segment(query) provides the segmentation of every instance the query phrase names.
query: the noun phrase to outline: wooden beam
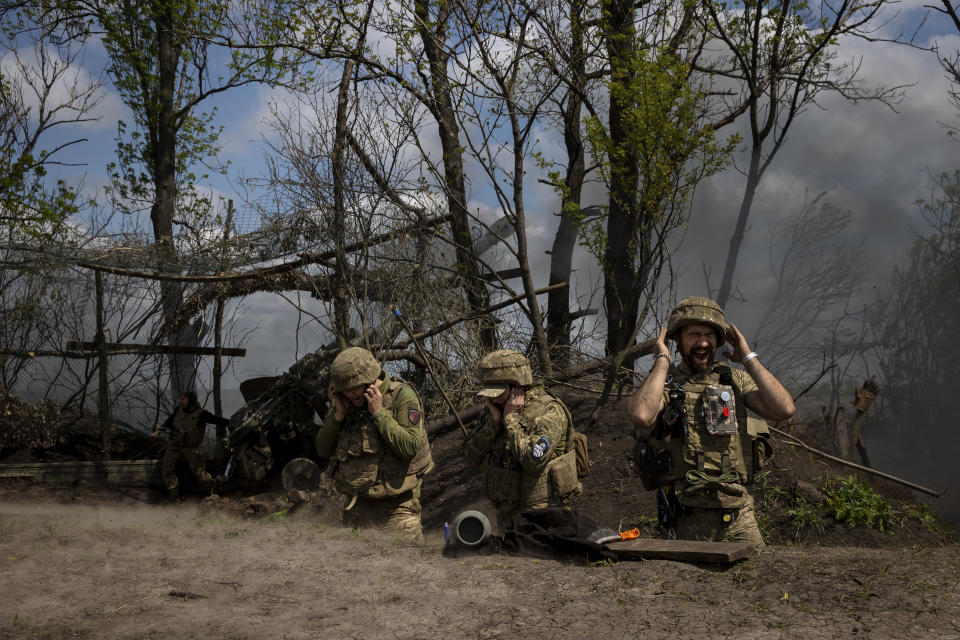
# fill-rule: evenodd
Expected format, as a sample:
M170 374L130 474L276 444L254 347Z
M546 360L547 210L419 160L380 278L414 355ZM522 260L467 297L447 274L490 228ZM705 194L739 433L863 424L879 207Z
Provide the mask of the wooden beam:
M29 478L37 482L72 482L81 480L112 485L129 486L144 486L163 487L163 482L160 471L160 464L158 460L136 460L132 461L87 461L28 463L8 463L0 464L0 478Z
M218 349L206 347L185 347L173 345L150 345L115 343L105 343L106 352L111 355L138 354L178 354L208 356L216 355ZM100 343L94 342L68 341L65 349L81 351L94 351L100 349ZM222 348L221 352L223 356L238 357L244 357L246 353L246 348Z
M614 542L604 545L620 560L642 560L661 559L688 562L703 562L723 564L731 564L754 554L753 544L744 542L717 542L686 540L675 540L638 538L631 540Z

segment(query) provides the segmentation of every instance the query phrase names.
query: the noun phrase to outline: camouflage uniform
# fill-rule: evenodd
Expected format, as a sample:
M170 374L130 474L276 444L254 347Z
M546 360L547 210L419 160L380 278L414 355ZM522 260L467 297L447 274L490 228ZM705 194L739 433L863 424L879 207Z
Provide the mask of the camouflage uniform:
M676 536L681 539L724 541L746 541L758 546L764 545L755 515L754 502L745 485L752 482L754 470L759 467L768 446L762 436L769 433L765 421L748 415L744 396L759 389L750 375L725 363L712 362L705 371L695 373L683 362L678 366L670 364L663 393L663 408L647 442L637 446L637 461L645 486L649 489L662 487L676 514ZM682 301L671 315L667 329L668 335L675 335L685 324L704 324L717 329L717 348L724 343L725 323L722 310L711 299L692 297Z
M179 406L160 428L168 432L168 443L162 457L161 466L162 477L170 498L179 497L179 482L176 472L176 465L180 459L186 460L194 477L202 487L211 487L214 480L205 469L199 451L208 424L224 427L229 424L229 420L215 415L197 405L190 404L186 407Z
M679 387L684 393L683 402L687 419L687 432L683 439L652 438L648 444L653 450L666 449L671 453L673 472L663 479L667 492L675 496L680 506L677 515L677 538L722 541L744 541L759 545L764 544L755 516L754 502L745 485L752 477L752 459L751 439L746 433L746 424L756 418L748 418L745 403L735 401L758 388L748 373L721 363L713 363L708 371L693 375L682 362L679 367L671 366L668 376L669 386L664 391L664 407L670 404L669 389ZM709 407L711 390L737 386L725 404L734 407L729 433L711 433L719 431L713 424Z
M333 459L331 474L338 489L346 495L348 501L342 515L344 524L357 527L370 526L396 531L417 542L422 541L420 496L423 477L434 467L423 423L421 402L413 386L391 379L376 366L376 372L372 371L373 355L364 349L351 347L338 355L341 368L345 361L366 364L383 397L383 407L372 416L366 407L352 407L341 423L336 419L335 410L329 412L315 440L318 456ZM336 391L342 391L356 385L348 384L354 380L347 376ZM336 387L338 363L336 359L331 369ZM366 378L359 384L368 384Z
M502 528L511 517L523 511L555 506L566 506L570 497L580 491L581 487L577 477L576 454L567 443L572 427L570 414L563 403L540 386L531 387L532 378L526 358L516 352L504 350L491 353L481 361L481 379L491 391L485 395L514 386L525 387L523 408L518 412L508 414L499 424L487 413L480 426L467 437L461 450L468 463L483 468L484 493L497 510L498 527Z

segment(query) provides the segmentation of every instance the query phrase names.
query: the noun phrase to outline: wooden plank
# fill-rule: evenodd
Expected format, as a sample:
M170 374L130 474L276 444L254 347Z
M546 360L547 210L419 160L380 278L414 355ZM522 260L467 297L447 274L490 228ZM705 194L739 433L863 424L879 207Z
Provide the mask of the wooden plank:
M730 564L748 557L754 553L754 545L744 542L719 542L641 538L609 543L605 546L615 554L618 560L639 560L662 559L689 562L703 562L725 564Z
M179 354L209 356L216 355L216 349L209 347L187 347L172 345L150 345L115 343L106 343L107 354ZM100 349L100 343L94 342L68 341L65 346L67 350L91 351ZM221 355L231 357L244 357L246 353L246 348L221 348Z

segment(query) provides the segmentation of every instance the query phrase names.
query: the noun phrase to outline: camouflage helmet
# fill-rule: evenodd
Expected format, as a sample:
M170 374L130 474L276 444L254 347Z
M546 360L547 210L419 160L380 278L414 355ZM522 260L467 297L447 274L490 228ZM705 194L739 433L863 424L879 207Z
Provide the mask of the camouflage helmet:
M483 387L476 395L480 396L494 398L500 395L510 386L528 386L533 384L532 371L528 359L519 352L512 350L498 350L488 354L481 359L478 366L480 381Z
M679 340L679 331L682 327L694 324L701 324L711 326L716 330L717 338L717 348L725 343L726 325L723 309L713 300L703 297L687 297L678 303L671 313L667 325L667 336Z
M351 347L343 350L336 356L331 365L330 372L335 391L342 392L360 386L373 384L380 376L381 368L378 362L370 351L361 347Z

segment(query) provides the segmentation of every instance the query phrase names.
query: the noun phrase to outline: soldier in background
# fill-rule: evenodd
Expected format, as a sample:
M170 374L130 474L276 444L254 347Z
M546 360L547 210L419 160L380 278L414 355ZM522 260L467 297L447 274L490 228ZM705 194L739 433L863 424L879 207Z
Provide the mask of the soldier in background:
M152 437L156 438L161 429L167 433L167 444L162 457L161 472L170 500L177 500L180 494L176 466L180 459L186 460L195 479L201 488L209 488L213 486L213 479L204 467L199 450L204 438L206 426L211 423L222 429L229 425L229 420L206 411L199 405L197 393L191 390L182 395L178 406L162 425L152 431Z
M343 514L344 523L355 527L370 526L397 531L415 542L422 542L420 495L423 477L434 467L425 430L422 404L416 391L410 384L390 379L369 350L353 346L340 352L332 362L329 395L333 405L315 439L317 453L322 458L332 458L331 475L338 489L348 497Z
M570 497L582 490L577 473L576 454L571 443L573 433L571 416L565 405L541 386L534 386L530 364L526 357L513 350L499 350L486 355L479 363L480 380L483 386L477 395L486 401L487 414L478 428L466 438L462 451L468 463L483 468L484 493L497 510L498 528L502 531L508 520L521 512L553 506L566 506Z
M764 543L754 514L754 502L746 486L770 449L763 436L766 424L747 415L748 408L763 418L777 420L790 418L795 410L791 395L760 361L736 326L725 322L723 310L711 299L690 296L679 303L658 336L651 373L628 402L628 414L637 429L650 429L649 439L637 441L636 459L645 487L658 490L658 519L666 536L684 539L747 541L761 547ZM724 354L727 360L743 364L745 371L715 360L716 350L728 340L732 349ZM683 361L674 366L666 340L674 340Z

